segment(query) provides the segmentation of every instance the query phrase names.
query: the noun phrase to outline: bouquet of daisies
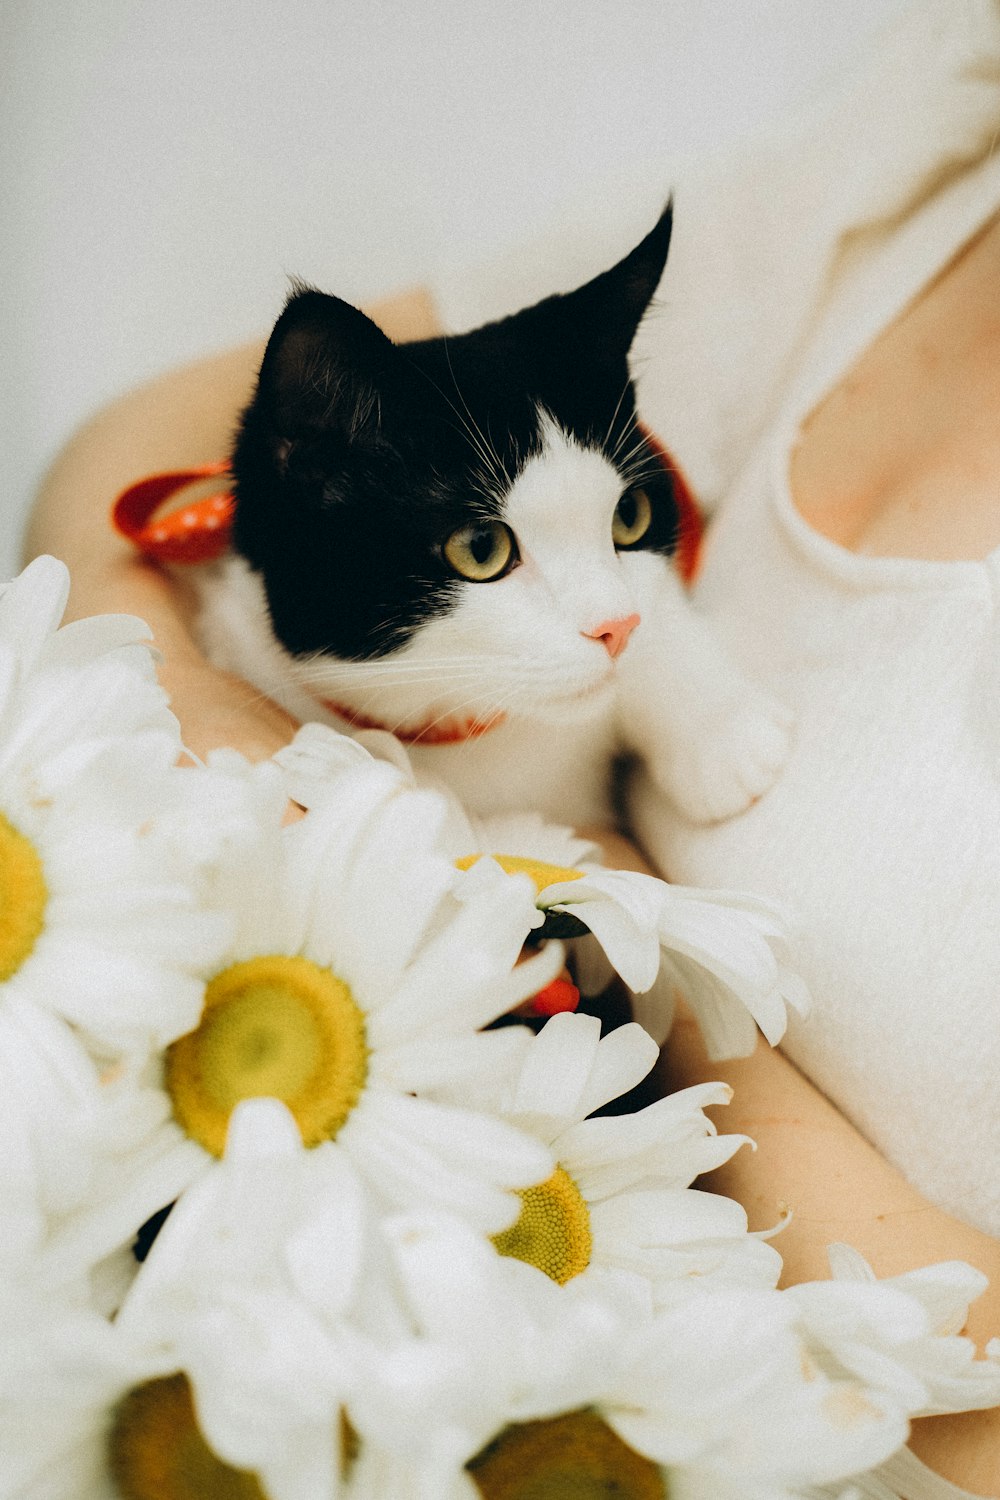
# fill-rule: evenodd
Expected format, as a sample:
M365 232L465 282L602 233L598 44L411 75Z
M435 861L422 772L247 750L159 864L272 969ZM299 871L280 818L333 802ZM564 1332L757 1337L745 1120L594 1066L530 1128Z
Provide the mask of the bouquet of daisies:
M439 791L416 786L396 746L365 748L312 726L275 763L253 766L232 751L183 767L178 727L157 684L143 622L117 615L62 626L66 569L41 558L0 594L0 1498L11 1500L796 1500L819 1496L892 1496L906 1481L909 1418L1000 1402L1000 1359L979 1361L957 1332L983 1278L958 1263L878 1282L857 1255L839 1247L830 1281L777 1291L781 1260L734 1202L691 1186L747 1143L717 1132L704 1111L729 1097L721 1084L689 1089L630 1110L622 1101L651 1073L679 991L692 1003L715 1056L749 1050L758 1025L773 1042L803 999L775 913L749 896L691 891L599 865L590 845L530 818L475 825ZM638 1018L609 1029L575 999L600 993L616 975ZM286 823L290 796L309 811Z

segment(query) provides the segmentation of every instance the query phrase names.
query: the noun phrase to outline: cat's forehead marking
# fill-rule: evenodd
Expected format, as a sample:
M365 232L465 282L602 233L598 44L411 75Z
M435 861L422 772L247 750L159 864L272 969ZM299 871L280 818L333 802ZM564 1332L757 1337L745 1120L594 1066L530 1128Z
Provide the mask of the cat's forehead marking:
M623 488L621 477L607 457L598 448L587 446L559 425L549 411L538 408L538 448L519 471L508 492L504 508L505 518L525 546L553 543L563 547L574 543L610 547L610 520Z

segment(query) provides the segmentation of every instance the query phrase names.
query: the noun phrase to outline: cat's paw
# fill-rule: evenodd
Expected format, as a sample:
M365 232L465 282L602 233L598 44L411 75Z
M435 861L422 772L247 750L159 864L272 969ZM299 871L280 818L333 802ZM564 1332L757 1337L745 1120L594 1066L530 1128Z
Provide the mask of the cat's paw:
M731 703L698 726L696 733L651 759L649 769L662 790L687 818L696 823L715 823L740 814L767 791L777 779L789 756L795 716L778 701L755 698L752 703L741 701Z

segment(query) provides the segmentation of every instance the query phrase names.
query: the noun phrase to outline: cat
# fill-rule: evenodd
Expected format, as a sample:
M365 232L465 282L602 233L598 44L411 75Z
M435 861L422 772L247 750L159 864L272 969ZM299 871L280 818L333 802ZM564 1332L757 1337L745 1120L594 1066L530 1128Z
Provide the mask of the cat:
M343 729L388 727L407 740L417 773L447 782L473 813L528 809L569 824L608 821L612 761L620 751L639 754L662 789L693 821L713 821L739 813L771 785L789 753L790 717L737 673L690 606L672 563L679 519L672 476L639 424L627 353L664 272L672 230L671 205L625 259L583 286L465 334L395 346L363 313L336 297L296 285L269 339L253 397L242 416L232 456L236 509L231 553L200 571L202 641L215 663L242 675L301 719L318 719Z

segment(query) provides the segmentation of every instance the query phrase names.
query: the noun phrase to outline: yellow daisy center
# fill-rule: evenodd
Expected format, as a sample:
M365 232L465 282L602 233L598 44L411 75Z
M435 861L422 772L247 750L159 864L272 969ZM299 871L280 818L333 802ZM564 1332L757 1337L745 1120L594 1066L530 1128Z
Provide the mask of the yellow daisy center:
M116 1407L109 1435L109 1466L114 1483L123 1500L267 1500L266 1493L253 1473L231 1467L213 1453L199 1431L187 1376L180 1374L147 1382L129 1392Z
M538 894L551 885L584 878L584 872L578 870L561 867L527 857L495 854L490 856L508 874L525 873L533 879ZM455 860L456 865L459 869L468 870L484 856L481 852Z
M523 1206L517 1221L509 1228L491 1237L500 1254L533 1264L561 1286L583 1272L590 1263L592 1248L589 1210L579 1188L564 1168L558 1165L551 1177L542 1183L519 1191Z
M582 1410L553 1418L509 1426L466 1466L484 1500L668 1500L668 1488L660 1466L629 1448L594 1410Z
M0 981L6 981L18 970L31 953L43 927L48 894L41 860L34 846L0 813Z
M267 1096L281 1100L294 1116L307 1147L335 1137L353 1109L365 1084L368 1057L364 1017L346 984L327 969L299 956L267 955L232 964L208 983L200 1026L171 1045L166 1054L166 1086L177 1118L188 1134L214 1155L222 1155L231 1112L242 1099Z

